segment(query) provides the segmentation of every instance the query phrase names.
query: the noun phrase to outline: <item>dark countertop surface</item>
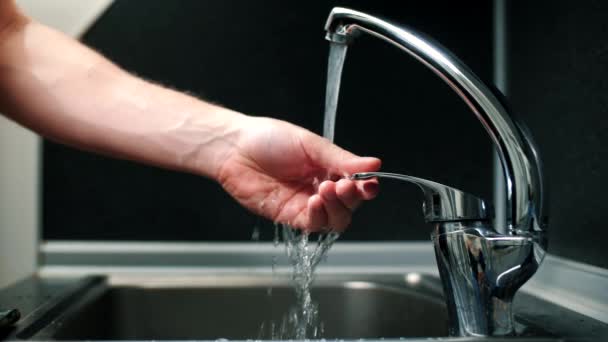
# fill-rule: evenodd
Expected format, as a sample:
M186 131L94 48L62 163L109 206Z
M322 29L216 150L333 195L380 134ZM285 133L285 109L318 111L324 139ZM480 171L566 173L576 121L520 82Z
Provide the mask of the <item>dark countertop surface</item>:
M41 327L37 326L46 322L45 318L51 318L69 304L69 299L88 290L93 286L104 284L104 277L61 278L44 278L36 276L32 276L0 290L0 306L3 310L16 309L20 312L21 317L17 323L12 326L0 328L0 340L9 339L26 339Z

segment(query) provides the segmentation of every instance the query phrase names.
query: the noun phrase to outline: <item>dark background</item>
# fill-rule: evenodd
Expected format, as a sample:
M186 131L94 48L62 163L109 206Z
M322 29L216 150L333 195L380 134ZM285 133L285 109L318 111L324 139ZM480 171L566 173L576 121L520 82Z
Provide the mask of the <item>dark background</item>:
M605 246L608 239L608 204L605 197L608 187L608 157L606 153L608 144L608 1L573 1L559 0L553 1L511 2L510 76L509 97L514 108L522 117L532 131L541 151L550 192L550 252L556 254L608 268L608 251Z
M83 41L126 69L140 76L196 95L248 114L270 116L287 120L319 133L322 127L328 47L323 28L330 9L339 4L386 16L420 29L444 43L483 77L491 78L491 7L488 1L476 1L476 6L463 6L443 1L395 2L389 1L283 1L216 0L209 1L117 1L84 36ZM429 70L401 51L375 38L363 37L349 49L344 71L336 131L336 143L358 154L380 156L384 162L383 170L429 178L491 198L491 145L481 126L459 98ZM44 239L188 240L250 240L254 226L260 226L263 239L273 238L272 226L241 208L213 182L199 177L171 172L88 154L46 142L44 148ZM429 228L422 220L421 195L416 187L394 182L383 182L381 196L356 212L353 226L342 237L347 240L428 240Z
M483 79L492 80L492 1L468 1L466 6L454 1L249 1L245 0L185 1L134 1L117 0L86 34L83 41L137 75L252 115L271 116L293 122L319 133L322 125L328 44L323 38L323 24L332 6L341 5L383 16L427 33L456 54ZM603 147L607 142L608 68L608 3L601 1L561 1L509 2L508 97L515 111L531 129L541 150L550 191L550 252L608 268L605 248L607 207L603 194L608 188L604 175L608 164ZM404 173L445 183L491 200L492 179L491 146L479 123L455 94L426 68L398 50L374 38L362 37L348 50L337 118L336 143L359 154L382 157L384 171ZM260 227L263 240L272 238L272 225L243 210L211 180L101 157L44 142L43 232L46 239L233 241L249 241L254 227ZM428 240L429 228L422 222L420 194L414 186L384 181L379 198L365 205L355 215L353 225L341 238L347 240Z

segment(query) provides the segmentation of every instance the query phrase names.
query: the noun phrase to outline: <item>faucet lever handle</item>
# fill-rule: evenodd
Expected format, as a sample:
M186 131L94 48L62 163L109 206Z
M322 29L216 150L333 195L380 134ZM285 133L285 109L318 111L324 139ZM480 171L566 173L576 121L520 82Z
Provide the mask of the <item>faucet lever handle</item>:
M489 220L489 211L484 200L455 188L428 180L407 175L381 172L364 172L351 175L349 179L358 180L363 180L377 177L384 178L394 179L415 184L423 191L424 195L423 210L426 222L440 222L474 220Z

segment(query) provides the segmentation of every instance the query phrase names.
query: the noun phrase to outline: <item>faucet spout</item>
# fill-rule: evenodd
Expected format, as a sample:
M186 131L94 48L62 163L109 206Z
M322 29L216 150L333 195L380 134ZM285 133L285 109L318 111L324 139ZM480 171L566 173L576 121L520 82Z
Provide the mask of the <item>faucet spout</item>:
M327 40L339 44L351 44L359 34L364 33L377 37L399 48L429 68L446 83L467 105L488 133L498 152L503 168L507 191L508 219L506 226L494 228L481 221L474 222L467 220L444 222L427 218L427 222L435 224L433 236L437 258L451 316L458 321L450 331L457 335L507 335L513 333L510 302L516 290L532 276L544 258L547 246L547 218L541 165L537 150L529 134L511 115L504 104L502 97L482 81L462 62L439 44L415 30L354 10L336 7L331 12L325 26Z
M449 52L431 39L414 30L393 24L388 21L360 12L349 9L337 7L332 10L325 26L327 32L326 39L334 42L346 44L351 43L356 36L363 32L373 35L398 47L428 67L454 90L474 113L488 133L498 150L504 170L509 207L510 224L503 233L534 234L544 232L546 228L546 221L542 181L536 149L529 138L520 128L509 114L501 99L465 65Z

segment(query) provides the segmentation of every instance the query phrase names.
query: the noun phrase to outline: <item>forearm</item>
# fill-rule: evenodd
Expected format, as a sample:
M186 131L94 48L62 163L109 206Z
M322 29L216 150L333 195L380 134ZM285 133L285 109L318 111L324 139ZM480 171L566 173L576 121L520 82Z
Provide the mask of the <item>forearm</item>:
M213 178L237 139L243 115L212 105L183 94L144 81L130 75L83 45L51 29L22 18L2 34L0 41L0 111L14 120L50 139L80 148L122 158L130 159L168 168L200 174Z

